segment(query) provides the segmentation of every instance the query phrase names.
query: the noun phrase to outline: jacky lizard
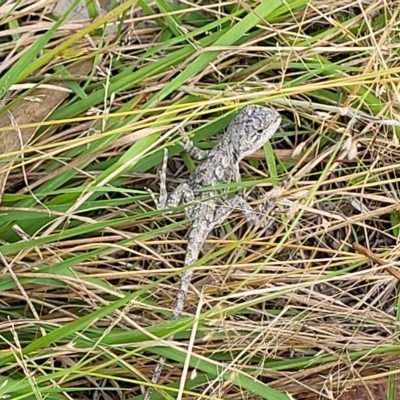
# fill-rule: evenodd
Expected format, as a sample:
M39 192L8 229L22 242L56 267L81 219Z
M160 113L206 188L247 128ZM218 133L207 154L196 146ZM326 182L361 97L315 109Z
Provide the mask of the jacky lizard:
M207 237L214 228L220 226L233 210L237 208L241 210L250 224L257 225L261 220L260 213L262 206L257 214L240 194L227 199L227 189L216 188L220 185L240 181L239 162L259 149L274 135L281 123L281 115L271 108L257 105L250 105L243 108L230 124L226 132L219 143L210 151L199 150L187 139L182 146L196 159L201 161L186 183L181 183L171 195L167 196L165 184L165 174L161 174L161 191L158 209L172 208L178 206L182 201L189 204L185 210L185 217L191 221L188 234L186 254L184 262L184 268L196 262L202 247ZM181 280L173 310L171 319L175 320L179 318L184 306L185 300L192 275L192 269L187 269L182 273ZM157 383L166 359L161 357L152 377L152 382ZM145 395L145 400L150 400L153 388L149 387ZM261 226L270 225L265 221L260 223ZM165 156L163 170L167 169ZM210 190L203 191L204 187Z

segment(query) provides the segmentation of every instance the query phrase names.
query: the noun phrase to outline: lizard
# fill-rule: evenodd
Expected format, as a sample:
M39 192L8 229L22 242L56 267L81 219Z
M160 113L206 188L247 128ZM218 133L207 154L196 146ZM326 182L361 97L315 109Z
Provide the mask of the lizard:
M168 209L178 206L183 200L184 204L188 204L184 211L185 216L191 223L187 237L187 245L183 268L190 266L197 261L203 245L211 231L222 224L236 207L240 209L250 224L264 227L270 224L260 218L263 210L261 205L258 213L254 212L242 195L238 194L230 198L226 197L228 189L220 189L215 186L241 181L239 166L240 161L262 147L275 134L281 123L281 115L272 108L258 105L248 105L232 120L219 143L210 151L198 149L188 138L180 144L192 157L200 162L186 182L181 184L168 197L165 180L166 172L167 152L165 152L160 181L160 195L159 200L156 204L158 209ZM181 277L176 299L173 307L171 320L178 320L183 308L193 272L191 269L185 269ZM166 360L162 356L155 369L151 380L153 384L157 383L161 374L163 366ZM143 400L150 400L153 387L148 387ZM205 188L210 190L201 190Z

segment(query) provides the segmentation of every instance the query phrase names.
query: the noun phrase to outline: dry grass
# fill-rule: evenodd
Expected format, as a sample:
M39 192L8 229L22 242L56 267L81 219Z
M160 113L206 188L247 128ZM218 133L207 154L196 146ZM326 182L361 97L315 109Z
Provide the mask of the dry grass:
M62 23L46 44L43 37L53 23L43 2L26 2L10 8L10 3L0 5L1 93L6 94L1 122L0 149L2 173L10 171L0 211L0 253L3 265L0 287L0 396L16 399L141 399L159 355L168 356L161 383L152 399L176 398L181 378L187 382L184 398L261 399L335 399L359 384L369 388L365 398L374 398L373 384L389 384L387 398L396 399L394 380L398 373L398 279L389 273L397 270L399 223L399 44L399 1L270 1L268 5L246 1L199 3L170 11L162 0L150 5L155 14L144 18L138 11L147 7L142 1L135 10L121 3L118 36L84 36L96 26L86 19ZM187 222L182 219L182 207L167 217L156 211L145 187L158 191L158 171L164 147L169 147L169 190L185 179L195 164L176 143L183 131L189 133L201 148L213 147L232 116L232 111L254 102L278 108L285 121L273 141L241 164L245 185L254 206L269 196L271 188L278 197L273 235L249 229L239 212L210 236L195 269L183 319L169 323L186 245ZM61 87L65 94L56 102L46 101ZM33 54L31 45L42 41L43 53ZM363 254L352 248L355 242L370 251ZM182 366L189 355L191 364L187 371ZM164 340L174 332L174 342ZM66 78L66 66L74 76ZM28 51L25 63L17 64Z

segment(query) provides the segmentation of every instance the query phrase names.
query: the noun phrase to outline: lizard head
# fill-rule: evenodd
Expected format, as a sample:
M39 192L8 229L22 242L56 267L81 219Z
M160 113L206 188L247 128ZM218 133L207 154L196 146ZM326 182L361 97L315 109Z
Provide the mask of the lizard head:
M230 147L237 159L240 160L259 149L275 134L281 123L281 117L279 113L271 108L257 105L250 105L243 108L239 114L233 119L229 126L224 138L225 145Z

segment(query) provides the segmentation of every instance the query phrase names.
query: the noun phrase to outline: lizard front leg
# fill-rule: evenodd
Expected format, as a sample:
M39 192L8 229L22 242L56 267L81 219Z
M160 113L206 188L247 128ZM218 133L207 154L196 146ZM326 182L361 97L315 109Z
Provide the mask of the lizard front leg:
M153 196L153 200L156 205L158 210L162 210L168 208L172 208L177 207L181 202L183 198L186 203L193 201L194 196L193 191L190 186L186 183L180 184L169 196L166 187L166 174L168 154L168 150L164 149L164 155L163 164L160 175L160 194L158 202Z
M210 152L209 150L203 150L194 145L192 141L185 137L179 143L184 149L186 151L196 160L201 161L207 158Z

